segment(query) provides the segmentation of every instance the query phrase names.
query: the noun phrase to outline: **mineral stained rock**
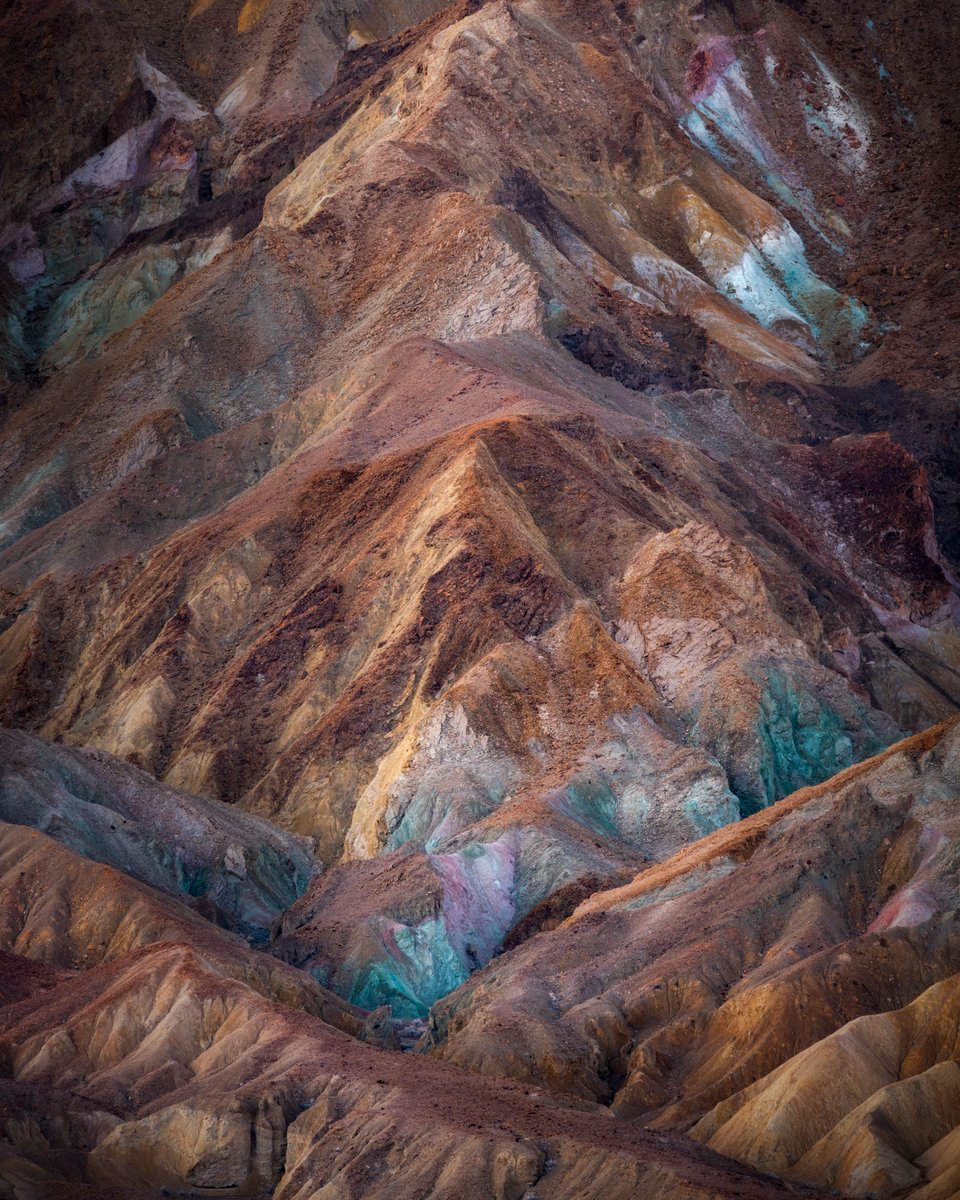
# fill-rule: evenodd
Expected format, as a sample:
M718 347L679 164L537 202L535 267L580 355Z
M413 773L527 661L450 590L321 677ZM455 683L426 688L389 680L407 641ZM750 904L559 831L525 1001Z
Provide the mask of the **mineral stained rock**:
M221 1195L306 1199L853 1196L953 1200L960 1194L960 937L956 929L960 816L960 382L956 5L815 0L150 0L10 0L0 18L7 109L0 137L0 1200Z

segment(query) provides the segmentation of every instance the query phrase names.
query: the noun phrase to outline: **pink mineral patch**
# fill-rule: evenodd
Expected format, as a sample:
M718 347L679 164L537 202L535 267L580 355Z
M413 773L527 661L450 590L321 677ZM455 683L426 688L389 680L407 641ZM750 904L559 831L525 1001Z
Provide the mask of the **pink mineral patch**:
M103 194L118 190L135 182L142 176L146 168L146 157L159 128L159 121L153 119L124 133L102 151L88 160L61 183L55 192L54 203L94 194Z
M868 928L867 932L878 932L897 927L913 927L923 923L939 910L939 904L931 889L927 885L910 883L891 898Z
M941 831L935 828L924 828L918 842L919 860L913 878L889 900L875 919L868 927L867 932L877 932L896 927L911 927L921 924L938 911L940 906L934 894L928 885L920 881L919 876L938 854L942 847L948 844L948 840Z
M489 959L512 923L515 913L512 895L517 853L512 838L503 838L496 842L477 847L480 853L466 854L462 852L430 856L431 865L444 882L444 921L451 944L458 948L471 944L478 956L485 961Z

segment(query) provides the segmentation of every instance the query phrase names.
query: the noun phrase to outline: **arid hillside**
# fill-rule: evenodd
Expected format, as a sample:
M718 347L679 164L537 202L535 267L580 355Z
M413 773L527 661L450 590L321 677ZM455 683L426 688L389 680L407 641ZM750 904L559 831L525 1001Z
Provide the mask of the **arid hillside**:
M957 892L960 677L960 128L955 115L960 11L915 0L642 0L395 0L11 0L0 17L8 115L0 125L0 944L0 1198L274 1194L278 1200L839 1195L955 1200L960 1191Z

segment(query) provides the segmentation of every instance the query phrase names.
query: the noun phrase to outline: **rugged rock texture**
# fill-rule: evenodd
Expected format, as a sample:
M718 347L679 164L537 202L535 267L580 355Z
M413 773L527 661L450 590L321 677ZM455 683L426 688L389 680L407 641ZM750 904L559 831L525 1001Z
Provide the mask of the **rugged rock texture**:
M303 974L252 951L180 905L23 827L3 827L12 852L0 889L9 900L5 929L18 915L22 933L5 944L58 967L4 954L1 1053L5 1120L0 1176L16 1198L55 1195L54 1184L146 1189L311 1196L320 1184L348 1195L750 1197L790 1195L775 1176L850 1195L949 1197L956 1178L959 940L955 922L960 726L954 721L712 835L614 891L596 893L557 930L534 934L436 1007L427 1042L457 1065L365 1046L330 1025L376 1038L377 1023L340 1008ZM111 888L124 915L118 922L108 903ZM52 901L72 922L47 918Z
M960 687L950 571L937 548L925 470L898 442L820 418L841 367L882 334L860 303L827 281L856 259L880 208L875 132L897 120L887 92L873 76L855 101L840 85L812 26L787 8L772 11L768 31L732 36L729 13L684 17L689 61L660 26L673 16L652 6L637 26L610 8L494 4L446 10L424 26L348 58L336 83L306 112L287 112L269 138L249 112L240 124L290 170L269 194L258 225L91 358L50 374L38 390L19 384L5 430L13 488L5 515L2 708L9 723L124 756L179 789L227 800L314 838L324 866L402 849L447 857L489 853L504 900L496 912L453 913L453 890L407 929L423 955L374 948L370 970L387 981L380 997L421 1013L554 891L590 875L613 881L705 832L833 772L956 710ZM359 913L351 945L380 939L396 915ZM834 174L873 184L839 214ZM781 42L797 58L782 81L774 51ZM805 139L793 165L770 147ZM83 300L63 328L84 338ZM165 104L188 103L147 72ZM129 202L139 183L107 173ZM130 278L116 254L102 268ZM313 934L296 959L317 957Z
M496 1084L435 1064L361 1046L317 1020L267 1002L247 987L212 973L193 950L160 945L45 987L39 994L6 1008L0 1048L8 1074L62 1105L60 1126L43 1130L25 1120L8 1134L16 1153L15 1163L3 1165L9 1179L18 1168L17 1196L44 1195L29 1179L29 1162L52 1160L65 1141L74 1156L60 1170L66 1180L79 1157L85 1176L107 1185L255 1195L276 1185L279 1197L313 1196L321 1179L331 1194L378 1196L406 1195L519 1197L535 1185L558 1197L642 1194L696 1200L725 1194L753 1198L793 1195L785 1186L677 1137L621 1127L608 1113L586 1106L575 1112L513 1084ZM70 1123L85 1125L85 1145L69 1132Z
M181 943L202 954L213 970L240 980L269 999L303 1009L355 1035L364 1032L364 1015L318 986L309 976L288 967L211 924L201 914L109 868L88 861L60 847L41 834L21 827L0 824L0 949L31 960L63 968L84 970L100 963L120 958L143 946L162 942Z
M957 989L960 949L956 919L960 770L960 725L953 721L707 838L617 889L592 895L557 930L538 934L482 971L434 1009L426 1045L463 1067L522 1079L610 1105L622 1117L661 1128L690 1129L693 1136L745 1162L849 1195L895 1195L908 1186L929 1185L920 1195L951 1195L950 1152L937 1144L960 1126L957 1086Z
M929 1179L928 1195L954 1184L957 1178L942 1180L937 1159L949 1151L943 1140L956 1144L960 1103L958 1049L958 976L954 976L928 989L908 1007L896 1012L860 1018L783 1065L769 1076L720 1106L696 1128L696 1134L717 1147L728 1146L742 1159L787 1171L790 1176L818 1180L846 1194L890 1195ZM823 1078L837 1071L833 1087L824 1095Z
M10 966L9 1125L1 1174L15 1200L53 1188L330 1196L778 1194L715 1151L818 1187L950 1197L956 1143L949 1017L923 1042L925 1014L953 1011L955 732L936 731L857 772L857 764L960 710L958 241L955 6L808 0L458 0L89 0L13 0L0 18L9 118L0 124L0 478L0 792L3 946L34 965ZM90 1102L46 1127L28 1082ZM440 1138L413 1082L461 1097ZM829 1113L814 1097L839 1053L854 1064ZM409 1047L458 1064L387 1059L355 1040Z
M309 843L228 806L171 790L134 768L99 751L85 752L45 744L22 733L0 730L0 818L11 823L34 826L81 855L106 864L171 895L201 898L208 916L258 942L266 939L276 916L304 891L315 866Z

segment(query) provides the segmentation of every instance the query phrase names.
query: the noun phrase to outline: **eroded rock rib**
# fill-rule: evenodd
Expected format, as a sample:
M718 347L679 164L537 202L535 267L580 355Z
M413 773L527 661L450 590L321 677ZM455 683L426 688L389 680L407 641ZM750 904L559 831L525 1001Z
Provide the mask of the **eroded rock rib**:
M172 790L125 763L102 752L86 752L50 745L16 731L0 731L0 816L5 821L37 828L86 858L109 865L138 880L174 896L202 898L205 914L255 942L266 941L275 918L304 891L315 866L311 844L224 804Z
M278 962L276 958L250 948L242 939L213 925L201 912L130 878L113 868L90 862L32 829L0 823L0 867L3 883L0 905L0 949L52 968L84 971L101 963L124 959L129 953L156 943L177 943L191 948L224 977L237 979L267 998L311 1013L354 1035L364 1032L364 1014L317 985L313 979Z
M105 1185L180 1189L221 1188L251 1191L277 1186L278 1196L306 1196L319 1178L375 1196L408 1195L420 1188L450 1197L476 1190L482 1195L517 1196L549 1174L557 1196L632 1195L638 1187L652 1197L680 1194L693 1200L722 1193L747 1197L787 1194L787 1188L681 1138L617 1126L608 1115L585 1106L575 1112L509 1083L494 1083L424 1060L370 1050L314 1019L267 1001L240 983L215 975L195 952L182 946L163 945L136 951L120 963L97 967L61 982L44 979L44 990L6 1010L2 1049L14 1078L42 1087L66 1101L65 1120L96 1122L86 1174ZM18 1149L26 1160L39 1149L26 1136Z

